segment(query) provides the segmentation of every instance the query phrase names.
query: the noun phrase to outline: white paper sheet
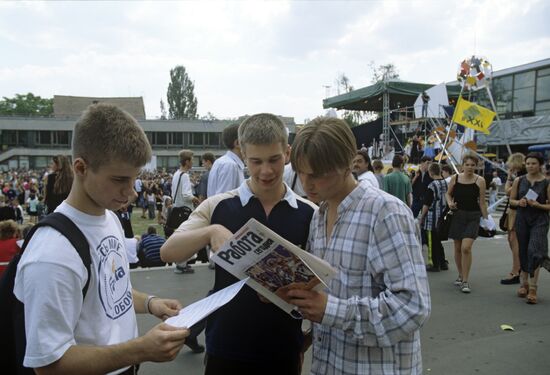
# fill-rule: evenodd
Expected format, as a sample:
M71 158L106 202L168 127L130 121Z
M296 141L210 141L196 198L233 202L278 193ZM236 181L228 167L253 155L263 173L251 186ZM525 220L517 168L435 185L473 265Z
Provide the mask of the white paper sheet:
M530 188L525 196L525 198L528 200L536 200L538 198L538 194L534 191L531 189Z
M190 327L206 317L222 306L231 301L246 283L249 280L246 278L227 287L219 291L180 310L178 315L167 319L165 323L175 327Z

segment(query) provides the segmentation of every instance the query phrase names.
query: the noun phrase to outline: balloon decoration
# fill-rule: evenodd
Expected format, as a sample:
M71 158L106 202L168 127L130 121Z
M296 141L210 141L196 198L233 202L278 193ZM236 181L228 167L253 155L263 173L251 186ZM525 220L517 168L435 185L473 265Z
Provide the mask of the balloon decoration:
M472 90L474 91L485 87L492 78L492 74L493 72L491 63L484 57L473 56L465 59L460 63L457 75L457 79L461 85L466 90Z

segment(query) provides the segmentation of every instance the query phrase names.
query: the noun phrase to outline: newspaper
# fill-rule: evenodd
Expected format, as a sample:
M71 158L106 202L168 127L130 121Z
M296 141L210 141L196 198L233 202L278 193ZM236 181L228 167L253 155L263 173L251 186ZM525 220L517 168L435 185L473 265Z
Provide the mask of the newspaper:
M249 278L246 284L251 287L265 298L276 305L296 319L301 319L302 315L297 310L295 306L284 300L285 295L288 290L297 288L311 290L319 290L327 287L328 281L336 274L336 270L331 267L327 262L303 250L280 236L254 219L251 219L224 244L220 250L213 255L212 260L218 265L239 279Z

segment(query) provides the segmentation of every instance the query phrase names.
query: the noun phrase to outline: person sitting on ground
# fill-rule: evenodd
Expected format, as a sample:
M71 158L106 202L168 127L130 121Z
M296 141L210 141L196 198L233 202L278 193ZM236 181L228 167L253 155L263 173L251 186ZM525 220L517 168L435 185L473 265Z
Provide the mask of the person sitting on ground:
M162 261L160 255L160 250L161 246L165 243L165 239L157 234L155 226L150 225L147 230L147 233L142 235L137 254L142 267L158 267L165 266L167 263Z
M18 236L19 232L18 227L14 220L10 220L0 221L0 263L5 262L10 262L14 255L15 255L21 250L17 244ZM0 276L2 275L7 267L6 265L0 265Z

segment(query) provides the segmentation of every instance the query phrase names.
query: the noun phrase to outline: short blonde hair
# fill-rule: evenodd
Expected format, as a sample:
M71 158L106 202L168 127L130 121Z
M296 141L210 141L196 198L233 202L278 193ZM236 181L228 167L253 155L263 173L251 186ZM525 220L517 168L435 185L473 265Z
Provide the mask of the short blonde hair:
M100 167L114 161L125 161L137 167L143 166L151 159L152 153L151 147L145 133L134 118L127 112L114 105L103 103L89 105L75 125L73 136L72 152L73 160L77 158L83 158L92 170L96 171Z
M340 119L325 117L319 117L306 124L298 133L293 143L291 155L291 161L293 168L297 171L301 171L304 166L304 161L308 164L314 174L321 174L330 172L339 169L343 169L350 168L353 160L357 153L355 137L346 122Z
M244 152L247 144L260 145L267 145L275 143L281 143L285 148L288 144L288 136L285 125L283 123L277 116L269 113L258 113L244 120L240 125L238 129L238 133L239 145Z

